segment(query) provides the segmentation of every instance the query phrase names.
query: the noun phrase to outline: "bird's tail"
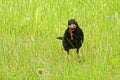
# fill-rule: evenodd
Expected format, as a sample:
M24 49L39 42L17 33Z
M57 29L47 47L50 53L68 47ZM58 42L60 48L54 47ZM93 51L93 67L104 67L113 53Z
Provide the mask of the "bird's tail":
M58 37L55 39L63 40L63 37Z

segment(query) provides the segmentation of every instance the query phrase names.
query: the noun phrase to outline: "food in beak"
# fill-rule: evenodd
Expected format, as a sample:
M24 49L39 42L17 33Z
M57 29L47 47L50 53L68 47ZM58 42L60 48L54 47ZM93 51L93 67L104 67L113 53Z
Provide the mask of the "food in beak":
M70 27L69 29L70 39L73 40L72 31Z
M69 24L69 32L71 39L72 41L73 39L73 37L72 32L76 29L76 25L75 24L71 24L70 26Z

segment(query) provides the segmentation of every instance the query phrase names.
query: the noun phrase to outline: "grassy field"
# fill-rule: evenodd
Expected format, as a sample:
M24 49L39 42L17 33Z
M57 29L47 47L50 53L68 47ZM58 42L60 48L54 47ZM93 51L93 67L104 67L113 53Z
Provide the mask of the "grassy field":
M7 0L0 0L0 80L120 80L120 1L118 0L60 0ZM84 39L84 43L80 51L82 54L81 58L81 62L79 64L76 54L76 50L70 50L70 63L67 62L67 55L62 46L61 41L57 40L56 37L63 36L64 32L67 27L67 21L72 18L75 18L84 32L85 37Z

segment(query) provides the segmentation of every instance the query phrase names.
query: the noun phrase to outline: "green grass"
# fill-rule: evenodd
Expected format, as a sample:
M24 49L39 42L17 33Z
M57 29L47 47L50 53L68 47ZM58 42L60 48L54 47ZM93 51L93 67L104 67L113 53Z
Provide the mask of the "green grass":
M100 1L94 0L56 0L0 0L0 80L119 80L120 78L120 0L98 0ZM75 18L84 32L85 37L84 39L84 43L80 51L82 54L81 63L78 62L75 50L70 50L70 61L68 64L66 57L67 55L62 46L61 42L55 38L58 36L63 36L64 32L67 27L67 21L72 18Z

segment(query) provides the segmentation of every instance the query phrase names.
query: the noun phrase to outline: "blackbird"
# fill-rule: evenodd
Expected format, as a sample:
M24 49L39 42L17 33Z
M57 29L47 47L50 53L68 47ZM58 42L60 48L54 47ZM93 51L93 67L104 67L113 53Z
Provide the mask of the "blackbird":
M76 54L77 52L78 58L80 58L79 54L79 50L81 47L83 43L84 38L84 34L82 30L79 26L76 20L75 19L72 19L68 20L68 25L67 29L66 29L63 37L58 37L56 38L62 40L62 44L64 48L65 51L67 51L67 56L69 61L69 50L72 49L76 49L77 50Z

